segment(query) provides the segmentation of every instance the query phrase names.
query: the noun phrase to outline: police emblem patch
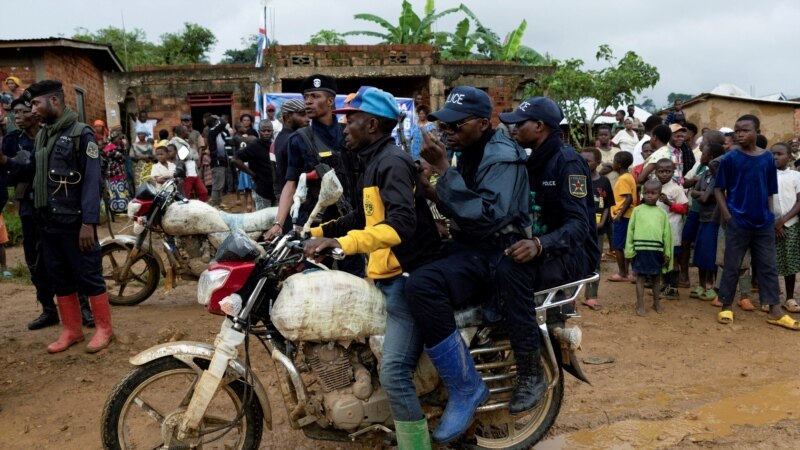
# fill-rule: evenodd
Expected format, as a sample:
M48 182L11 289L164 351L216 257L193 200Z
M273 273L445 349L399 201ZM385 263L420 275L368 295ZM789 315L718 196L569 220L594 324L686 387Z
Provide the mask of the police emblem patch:
M86 150L86 155L90 158L96 159L99 155L99 148L96 142L89 142L89 143Z
M366 216L370 216L372 215L374 211L374 207L371 199L365 197L364 202L364 211Z
M319 88L321 85L321 80L319 78L315 78L313 81L313 83L314 87Z
M569 193L573 196L579 198L584 198L587 194L587 177L584 175L569 175L568 179L569 189Z

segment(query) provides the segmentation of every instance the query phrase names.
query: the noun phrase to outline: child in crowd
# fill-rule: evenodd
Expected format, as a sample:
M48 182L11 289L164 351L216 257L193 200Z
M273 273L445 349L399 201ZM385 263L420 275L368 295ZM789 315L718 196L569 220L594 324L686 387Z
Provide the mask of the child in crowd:
M636 286L637 302L636 311L639 316L645 316L646 312L643 299L645 283L652 284L653 294L653 308L659 313L663 312L660 302L660 274L670 269L673 251L671 226L667 214L657 204L661 194L661 184L658 180L650 179L644 184L643 204L634 209L628 226L625 248L625 257L632 259L632 268L636 275Z
M628 171L633 159L629 152L619 152L614 156L613 169L619 176L616 184L613 188L614 192L614 206L611 211L613 222L613 241L612 246L616 254L618 272L607 279L612 282L635 281L635 277L628 274L628 262L625 257L624 251L625 247L628 222L634 209L638 203L638 198L636 181Z
M653 151L650 141L647 141L642 144L641 149L641 156L645 162L649 157ZM644 162L636 166L632 169L631 173L638 182L639 177L644 167Z
M598 173L607 177L611 183L612 189L615 184L619 175L612 169L614 157L620 150L618 148L611 146L611 129L606 125L602 125L598 128L597 135L597 147L601 155L601 167Z
M714 179L719 163L718 157L722 156L724 152L722 145L715 143L703 143L700 164L709 168L703 171L690 193L694 203L698 206L697 215L698 223L693 261L699 272L699 283L690 293L690 297L708 301L716 299L716 293L713 288L715 280L716 270L717 237L719 226L714 217L714 211L716 207L716 201L714 195Z
M150 175L153 181L155 182L158 189L162 187L163 183L173 177L176 165L168 160L168 148L163 145L159 145L155 150L156 162L151 169Z
M761 122L755 115L744 115L737 120L734 130L739 147L723 156L715 181L715 194L722 218L726 226L726 236L723 274L719 293L722 309L717 316L717 321L722 324L730 324L734 320L732 305L741 263L746 251L750 250L752 266L757 269L760 303L769 308L767 323L800 332L800 323L785 311L780 303L774 226L775 218L770 206L771 196L778 193L777 172L773 156L764 149L756 146L755 141Z
M582 150L582 156L587 163L591 173L594 198L598 246L602 249L603 243L603 236L608 233L606 229L610 231L611 225L610 216L610 209L614 204L614 194L609 180L604 176L599 175L597 169L602 159L599 148L591 147L587 147ZM586 289L586 298L583 304L594 310L602 308L597 299L599 282L589 283ZM600 261L599 259L596 271L600 274Z
M772 146L772 152L777 169L778 193L773 199L773 205L776 217L774 226L777 240L777 266L779 275L784 277L786 293L786 299L783 306L790 312L800 312L800 306L794 298L794 293L796 273L800 272L800 222L797 217L800 212L800 173L792 169L794 159L789 145L785 143L777 143Z
M683 224L683 216L687 214L688 210L688 199L685 194L683 188L674 181L675 166L672 159L664 158L656 162L656 176L662 185L660 196L658 200L658 205L667 213L671 227L672 235L672 241L674 246L673 255L679 254L680 250L681 236ZM679 271L673 270L667 274L665 281L663 290L665 299L679 299L678 284Z

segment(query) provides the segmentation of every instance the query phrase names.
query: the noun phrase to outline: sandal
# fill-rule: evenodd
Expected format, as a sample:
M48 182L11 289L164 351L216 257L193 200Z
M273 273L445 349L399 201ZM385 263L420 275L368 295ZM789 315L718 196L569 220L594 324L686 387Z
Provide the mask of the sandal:
M629 281L627 277L624 277L618 273L614 273L613 275L607 278L608 281L613 282L627 282Z
M13 275L10 271L6 270L2 272L3 277L9 278L13 276Z
M791 299L787 299L784 303L784 306L786 310L793 313L797 313L800 312L800 304L798 304L796 300L789 298Z
M793 319L790 315L786 314L779 319L767 319L768 323L786 328L795 331L800 331L800 322Z
M742 310L747 311L754 311L755 307L749 299L750 298L741 298L737 303L737 304Z
M718 323L727 325L733 323L734 319L732 310L723 310L718 313L717 319Z
M723 305L719 300L718 296L715 296L713 300L712 300L710 304L715 307L722 307Z
M690 298L699 298L706 293L706 291L703 287L699 286L696 287L690 291L690 295L689 293Z
M582 304L586 306L592 310L598 310L602 309L602 305L599 304L597 300L597 299L591 298L583 300Z
M761 306L761 310L762 312L769 313L770 311L770 305L764 305L766 304L762 305Z
M712 301L716 299L717 299L717 294L713 289L709 289L703 291L698 298L699 300L706 301Z

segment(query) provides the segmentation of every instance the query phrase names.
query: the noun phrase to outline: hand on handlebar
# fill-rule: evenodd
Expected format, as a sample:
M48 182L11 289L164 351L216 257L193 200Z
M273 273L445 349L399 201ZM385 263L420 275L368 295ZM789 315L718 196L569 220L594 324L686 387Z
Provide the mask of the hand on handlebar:
M280 236L282 233L282 229L281 225L276 223L269 229L265 232L264 236L264 240L270 242L277 236Z
M328 249L341 249L341 246L337 240L329 238L314 238L307 241L304 248L304 253L307 258L312 259L318 262L331 253L330 251L325 251Z

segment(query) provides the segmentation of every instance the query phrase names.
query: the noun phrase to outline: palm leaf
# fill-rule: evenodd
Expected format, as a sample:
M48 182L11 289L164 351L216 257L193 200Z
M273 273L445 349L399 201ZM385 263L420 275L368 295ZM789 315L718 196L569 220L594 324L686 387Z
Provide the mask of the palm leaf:
M527 26L527 22L524 18L520 25L507 36L503 46L503 53L501 57L503 61L513 61L517 56L518 51L521 44L521 41Z

